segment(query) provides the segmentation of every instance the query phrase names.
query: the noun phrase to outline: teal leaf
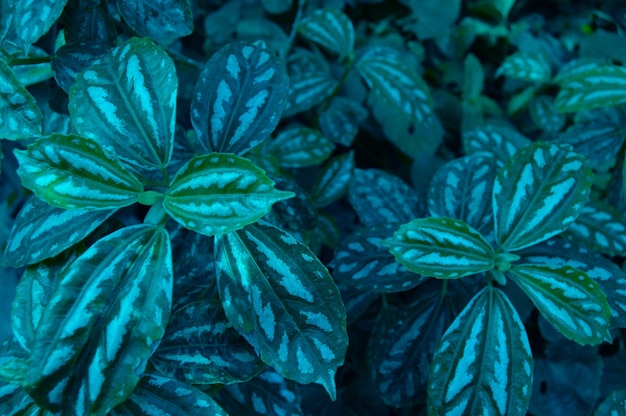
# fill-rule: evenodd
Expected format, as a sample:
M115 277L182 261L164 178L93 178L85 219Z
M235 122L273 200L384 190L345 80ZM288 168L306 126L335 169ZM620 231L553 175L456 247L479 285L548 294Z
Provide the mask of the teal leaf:
M318 208L330 205L340 199L347 193L349 183L355 169L354 152L350 152L335 156L326 163L319 172L311 189L311 196L313 205Z
M348 341L346 329L345 310L339 292L326 268L307 247L280 229L268 225L254 224L241 230L218 237L216 241L216 254L218 286L222 303L229 321L254 347L261 359L286 378L305 384L313 382L323 385L332 399L336 399L335 371L343 363Z
M297 73L291 75L288 96L288 101L282 117L287 117L309 110L327 100L339 86L339 82L335 79L327 72L313 72L309 73Z
M26 392L22 386L22 381L25 368L23 364L27 363L28 352L22 349L20 345L12 338L6 338L0 345L0 414L8 416L21 415L36 415L39 408L35 403L32 397ZM13 373L13 377L8 377L9 373Z
M4 60L0 60L0 137L10 140L26 139L41 134L43 117L35 99L26 89L18 79L12 68L8 66Z
M289 82L284 62L262 43L257 44L238 42L226 45L212 56L204 66L194 90L194 94L191 106L191 119L199 141L207 153L214 152L232 153L241 155L266 139L278 124L287 100Z
M314 42L330 51L339 55L340 59L347 57L352 54L355 40L354 28L351 21L344 13L337 9L333 8L317 9L310 15L305 17L298 25L297 30L300 35L309 40Z
M140 224L121 229L97 241L57 277L58 283L43 313L35 335L24 386L30 395L53 412L67 410L68 404L77 414L106 414L130 395L139 381L149 357L160 341L169 318L172 298L172 263L169 237L161 227ZM89 369L77 372L77 368Z
M69 95L69 109L73 124L80 135L92 138L104 146L113 148L120 158L136 166L148 169L158 169L167 166L172 155L175 127L176 103L178 84L174 62L163 49L146 38L132 38L125 43L113 49L91 65L88 69L78 75Z
M435 42L450 36L452 26L459 17L461 9L462 0L421 0L418 2L405 2L404 4L411 9L410 15L401 20L405 22L403 29L413 32L421 41L431 39Z
M111 416L135 416L164 415L189 416L204 415L227 416L226 412L206 393L193 386L182 381L153 374L146 374L141 379L129 398L111 412Z
M533 360L527 335L519 315L505 294L498 289L485 288L475 296L449 327L442 338L432 362L428 386L428 405L430 414L476 414L483 413L493 415L524 416L528 407L532 388L533 370Z
M417 192L399 178L379 169L355 169L349 183L348 198L351 205L358 215L361 222L366 226L372 226L390 223L406 223L419 216L423 211L423 203L419 198Z
M465 153L470 154L481 152L486 152L493 155L499 166L501 167L519 150L531 144L530 140L518 132L514 127L505 125L488 123L480 128L463 133L463 146Z
M304 189L295 182L280 178L276 178L276 183L275 187L279 190L293 193L294 197L284 200L279 201L272 206L272 211L263 219L290 233L300 241L310 243L304 238L307 233L316 228L318 221L318 212L316 208L312 206L311 199Z
M269 13L274 14L281 14L286 12L290 10L292 5L292 0L261 0L261 4L265 10Z
M189 0L160 0L156 1L142 0L137 1L133 0L117 0L116 2L119 13L134 32L141 36L149 37L158 43L167 45L173 42L177 39L192 34L194 27L193 22L193 18Z
M401 226L391 237L382 242L388 246L392 255L409 270L426 276L446 279L457 278L490 270L495 266L495 254L491 246L480 233L462 221L444 217L433 217L429 218L419 218Z
M281 130L277 135L275 139L270 142L269 146L269 150L277 159L280 167L289 168L299 168L319 165L331 155L335 148L334 143L321 134L318 130L298 125L293 125Z
M136 174L124 166L113 152L92 140L78 136L53 134L49 136L39 139L25 150L14 150L19 163L18 173L24 186L34 192L36 196L53 206L70 209L108 209L125 207L137 202L143 186Z
M80 241L89 234L113 214L116 210L93 210L81 209L67 210L50 206L36 197L31 197L26 202L16 218L8 238L7 244L2 263L12 267L21 267L39 262L56 255Z
M247 381L263 370L264 365L256 355L253 349L228 322L218 299L205 299L195 302L190 302L176 310L172 315L166 331L158 348L151 358L151 363L158 369L160 374L193 384L228 384Z
M550 65L546 58L541 54L531 52L519 51L507 57L500 67L496 70L495 75L497 77L502 75L510 78L533 82L548 82L551 78L551 70Z
M617 416L626 413L626 389L614 391L601 402L595 412L594 411L594 416Z
M335 143L348 147L352 145L358 133L360 124L368 118L368 111L356 101L341 96L337 96L332 99L330 104L319 116L319 127L321 132Z
M604 341L611 342L611 336L608 330L610 323L610 308L607 302L606 296L595 281L584 272L567 265L543 264L521 264L519 262L512 265L511 269L507 272L515 282L527 295L531 299L542 315L556 330L569 339L573 340L582 345L588 344L595 345Z
M572 150L571 146L540 142L536 142L531 145L518 151L502 169L497 176L493 188L493 207L497 242L504 249L509 251L521 249L545 240L561 232L574 222L588 200L593 179L593 174L586 159Z
M463 84L461 108L462 114L462 120L461 131L464 133L475 129L484 124L483 107L481 95L484 88L485 79L485 75L483 67L479 59L473 54L469 53L463 61Z
M267 213L275 202L292 197L293 193L275 189L273 181L269 179L261 169L252 164L249 160L228 154L214 153L204 156L195 156L178 171L165 195L164 208L174 219L187 228L206 235L223 234L243 227L259 219Z
M626 217L615 207L605 202L592 200L588 202L576 220L563 234L564 237L587 246L598 252L612 256L626 256Z
M79 41L77 42L67 43L56 50L55 54L52 58L52 69L54 74L54 78L58 85L68 94L79 73L85 69L98 58L109 51L109 47L105 44L92 41Z
M564 114L556 111L554 104L554 99L548 95L540 95L534 97L529 106L530 115L535 125L544 132L550 134L554 134L560 131L564 126L566 122L566 118Z
M15 4L12 26L15 36L15 41L26 50L41 37L48 32L51 27L61 14L68 0L17 0Z
M563 65L553 79L553 83L562 84L568 81L573 80L581 76L590 71L595 70L605 65L603 61L599 59L581 57L572 60Z
M438 169L431 181L428 193L428 210L432 216L450 217L461 220L484 235L488 235L492 231L493 221L491 199L493 184L497 171L496 161L491 157L484 154L475 153L470 156L454 159Z
M396 260L390 252L388 247L382 244L383 240L391 236L397 227L391 223L367 228L353 233L348 238L344 239L334 251L334 257L329 266L333 271L333 276L338 283L348 285L364 291L383 292L399 292L408 290L424 282L426 278L410 271L402 264Z
M572 112L607 107L617 106L626 102L626 68L615 65L604 64L597 66L595 65L586 70L578 72L575 76L569 76L559 82L561 88L555 100L555 105L557 110L563 112Z

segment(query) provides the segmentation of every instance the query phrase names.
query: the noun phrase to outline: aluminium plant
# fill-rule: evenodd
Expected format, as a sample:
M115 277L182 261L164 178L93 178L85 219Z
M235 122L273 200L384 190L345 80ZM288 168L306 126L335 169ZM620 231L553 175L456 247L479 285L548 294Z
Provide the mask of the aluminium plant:
M625 150L626 52L619 48L626 25L616 4L566 6L555 0L543 6L529 0L402 0L398 2L326 0L157 0L0 0L0 156L3 183L2 277L20 274L10 318L12 332L0 345L0 415L217 415L424 414L432 415L621 414L626 412L626 283L623 260L626 254Z

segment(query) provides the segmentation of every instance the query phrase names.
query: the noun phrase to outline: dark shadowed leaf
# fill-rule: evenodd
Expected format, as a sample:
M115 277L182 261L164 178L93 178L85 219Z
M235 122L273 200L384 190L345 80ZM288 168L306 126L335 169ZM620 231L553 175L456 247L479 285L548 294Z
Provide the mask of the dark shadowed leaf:
M463 133L463 146L466 153L471 154L479 152L486 152L492 154L497 162L499 167L503 166L518 150L531 144L530 140L515 130L515 127L498 124L487 124L479 128Z
M555 105L558 111L565 112L569 112L614 106L622 104L626 101L626 68L615 65L606 64L602 65L592 65L569 76L565 77L559 83L561 88L555 100Z
M310 192L313 205L317 207L323 207L329 205L343 197L347 192L349 183L354 171L355 166L354 157L354 151L335 156L324 165L318 174Z
M496 71L495 75L498 76L502 75L511 78L534 82L548 82L551 78L551 69L548 61L543 55L531 52L519 51L507 57L500 67Z
M178 38L186 36L192 33L194 28L192 13L189 0L116 0L117 8L120 14L135 33L141 36L146 36L161 44L169 44Z
M359 130L359 124L367 119L368 114L367 110L356 101L343 97L338 96L333 98L329 106L319 115L319 127L322 133L334 142L346 146L351 146Z
M335 145L318 130L298 125L289 126L278 133L275 139L270 142L269 146L269 150L277 159L280 167L289 168L299 168L318 165L327 159L335 149Z
M0 137L11 140L25 139L35 136L40 135L42 131L42 122L43 116L35 100L18 79L12 68L8 66L4 60L0 60Z
M626 217L615 207L605 202L592 200L587 203L576 220L563 234L564 237L572 240L589 247L600 253L615 256L626 256Z
M621 389L623 390L614 391L600 403L593 416L618 416L626 413L626 389Z

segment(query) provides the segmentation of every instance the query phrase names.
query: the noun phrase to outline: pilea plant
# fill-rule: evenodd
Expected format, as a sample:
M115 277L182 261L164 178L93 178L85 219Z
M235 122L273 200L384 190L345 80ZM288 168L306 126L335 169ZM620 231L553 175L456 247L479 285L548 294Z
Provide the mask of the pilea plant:
M402 0L397 2L325 0L198 1L0 0L0 121L2 285L18 281L6 338L0 345L0 414L127 415L288 414L573 415L626 413L626 353L622 328L626 327L626 227L624 189L624 23L618 1L590 5L522 0Z

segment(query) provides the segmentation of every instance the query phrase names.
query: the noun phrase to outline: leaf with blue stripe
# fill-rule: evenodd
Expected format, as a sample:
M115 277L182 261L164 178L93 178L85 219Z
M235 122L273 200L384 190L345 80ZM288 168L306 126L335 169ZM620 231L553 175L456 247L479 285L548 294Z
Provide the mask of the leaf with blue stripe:
M530 140L518 132L514 127L502 124L488 123L481 127L463 133L463 146L465 153L470 154L481 152L485 152L492 155L500 168L519 150L531 144Z
M626 68L620 66L609 64L602 65L593 65L589 68L579 72L574 75L566 77L559 82L561 88L555 100L556 109L561 112L573 112L577 111L616 106L626 102Z
M14 71L4 60L0 60L0 82L2 85L0 92L0 138L11 140L27 139L33 136L37 136L41 134L43 117L35 99L18 79Z
M533 82L548 82L551 78L551 70L550 65L546 58L541 54L537 53L523 51L519 51L507 57L500 67L496 71L495 76L497 77L502 75L510 78Z
M318 130L303 126L297 125L293 125L282 129L270 143L268 147L269 151L277 158L279 166L286 168L300 168L318 165L327 159L335 149L335 145Z
M563 231L574 222L583 209L588 200L593 180L593 173L586 159L572 150L571 146L544 142L536 142L517 152L500 171L496 178L493 189L493 203L496 237L498 243L504 250L511 251L521 249L545 240Z
M117 9L124 20L130 27L135 34L148 37L161 44L167 45L173 42L177 39L191 34L194 28L192 11L189 0L161 0L157 1L143 0L116 0Z
M618 209L606 202L592 200L588 202L574 223L563 233L563 237L587 246L598 252L612 256L626 256L626 217Z
M433 217L416 219L402 226L389 238L382 242L402 265L411 271L426 276L445 279L453 279L490 270L495 267L495 253L491 246L480 233L462 221L444 217Z
M354 150L349 152L336 156L331 159L322 167L317 175L310 192L313 205L318 208L326 206L331 204L342 198L347 193L349 183L355 169Z
M204 66L195 87L191 108L191 120L199 141L207 153L214 152L232 153L241 155L265 140L277 126L287 101L289 82L284 62L263 43L235 42L225 46L214 54Z
M353 24L347 16L340 10L333 8L327 8L314 11L311 15L305 17L299 24L297 28L298 33L304 37L339 55L340 59L347 57L353 52L355 37Z

